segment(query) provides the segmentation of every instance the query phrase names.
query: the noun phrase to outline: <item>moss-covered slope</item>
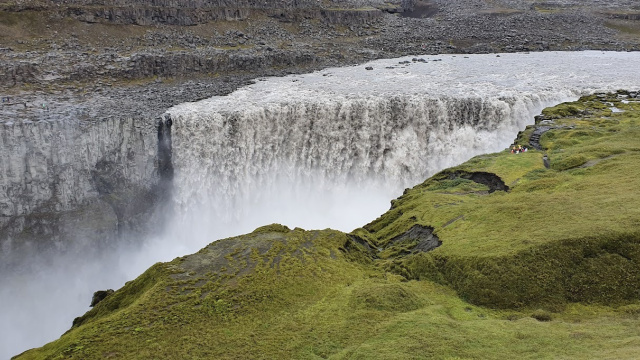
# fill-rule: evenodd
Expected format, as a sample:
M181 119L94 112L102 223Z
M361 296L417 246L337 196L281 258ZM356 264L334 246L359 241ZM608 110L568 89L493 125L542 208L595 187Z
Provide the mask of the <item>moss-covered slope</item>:
M452 286L463 298L480 305L503 308L530 306L562 306L568 302L622 303L640 298L640 169L640 102L623 94L585 96L577 102L546 109L538 124L522 132L516 142L526 146L536 127L549 129L539 139L544 150L513 154L509 150L477 157L455 168L445 170L410 190L394 202L391 210L355 233L385 249L380 255L389 260L389 268L408 278L433 280ZM428 253L412 253L391 240L417 224L431 226L443 245ZM490 186L470 180L474 174ZM501 190L497 188L499 180L505 183Z
M349 234L332 230L308 231L270 224L244 236L216 241L197 253L158 264L99 303L58 340L20 355L18 359L255 359L347 359L486 359L519 358L634 359L640 351L640 179L640 102L621 93L588 97L545 110L537 125L524 130L516 141L523 146L538 141L541 149L514 155L508 151L477 157L457 167L439 173L392 202L392 209L371 223Z

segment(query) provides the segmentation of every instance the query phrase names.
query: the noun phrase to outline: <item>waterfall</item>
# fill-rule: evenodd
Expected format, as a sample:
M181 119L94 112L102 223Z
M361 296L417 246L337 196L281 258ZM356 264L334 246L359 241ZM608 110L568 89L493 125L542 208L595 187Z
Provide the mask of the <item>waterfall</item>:
M138 240L137 246L123 246L99 258L74 253L54 261L37 272L0 277L0 324L0 359L53 339L69 328L72 319L86 311L92 291L123 285L154 263L190 253L222 237L240 234L271 222L307 228L330 227L348 231L374 219L388 208L390 200L437 171L460 163L476 155L505 149L542 108L598 90L635 89L640 88L639 53L590 52L424 56L381 60L353 67L328 69L311 74L262 79L231 94L169 108L161 120L106 122L84 130L81 124L0 123L0 149L4 156L0 161L0 221L48 204L54 198L62 209L72 209L97 192L91 172L106 159L128 183L151 184L158 170L174 180L170 194L173 206L165 234ZM59 175L63 196L56 198L48 186ZM40 264L36 253L31 263Z
M526 126L542 108L563 99L563 94L542 95L531 94L518 97L500 98L496 97L438 98L417 95L373 96L350 99L333 98L268 104L264 106L243 106L234 111L217 112L214 106L208 111L199 108L193 112L183 108L170 111L173 122L173 161L175 169L174 200L181 212L198 205L207 208L213 218L230 222L247 215L248 204L256 204L266 199L277 202L283 195L301 187L320 193L339 191L346 187L390 190L385 205L400 194L403 188L417 184L435 172L465 161L474 155L501 150L509 145L518 131Z
M237 224L249 218L279 221L254 209L295 208L291 213L306 212L309 216L324 217L323 198L335 198L344 205L352 203L349 197L366 198L365 191L372 197L382 194L387 197L384 207L406 187L415 185L439 170L461 163L476 155L505 149L522 129L545 107L577 98L585 93L637 87L640 82L633 66L638 54L588 51L576 53L496 54L466 56L444 55L380 60L358 66L322 70L311 74L262 79L229 95L176 106L168 110L166 116L172 120L172 161L174 172L173 198L178 222L182 219L191 225L217 223L219 228L234 224L227 235L251 229ZM344 214L358 211L362 213L361 221L343 225L329 222L307 222L314 227L332 227L347 231L371 220L385 210L381 204L374 207L355 207ZM287 221L286 215L278 220L294 226L306 225ZM313 211L315 204L307 200L319 201L321 206ZM314 198L311 193L323 194Z

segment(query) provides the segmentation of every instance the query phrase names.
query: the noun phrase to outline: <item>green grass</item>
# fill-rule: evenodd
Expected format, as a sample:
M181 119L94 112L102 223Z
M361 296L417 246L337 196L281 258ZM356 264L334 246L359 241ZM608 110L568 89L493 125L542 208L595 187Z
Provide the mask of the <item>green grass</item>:
M315 359L498 359L506 357L541 358L633 358L640 348L640 306L634 305L618 308L572 305L559 314L533 308L516 311L498 311L472 305L462 300L450 288L427 281L410 281L371 265L370 261L353 261L341 249L350 240L343 234L330 230L310 232L299 230L283 233L281 229L273 228L244 236L215 243L197 254L154 266L140 277L102 302L86 315L83 324L74 328L57 341L22 355L20 359L93 359L112 358L135 359L236 359L240 358L271 359L276 358ZM305 248L295 257L282 255ZM538 321L543 316L551 317L552 321ZM240 275L248 267L254 271ZM352 252L365 252L357 246ZM271 266L279 256L278 266Z
M640 144L640 103L623 104L612 94L606 100L626 112L614 113L595 96L544 111L558 126L540 139L545 152L533 151L516 155L507 151L484 155L436 175L394 200L392 209L368 225L349 234L332 230L306 231L275 224L256 229L253 233L215 242L195 254L156 265L75 321L75 326L58 340L20 355L19 359L423 359L494 359L513 358L538 359L635 359L640 351L640 194ZM418 240L390 241L417 224L432 227L443 245L427 253L411 252ZM511 189L488 194L488 187L451 174L496 173ZM552 168L543 167L542 154L547 153Z
M306 359L498 359L506 357L541 358L634 358L640 347L640 308L636 305L618 308L572 305L559 314L531 308L518 311L498 311L472 305L462 300L450 288L427 281L410 281L366 264L347 260L339 249L347 237L334 231L307 232L297 230L289 234L261 232L258 236L250 235L228 240L262 246L261 240L271 239L278 248L290 250L285 243L296 246L319 240L326 244L309 248L315 259L303 264L300 258L281 259L280 272L257 265L261 270L236 282L233 277L212 276L214 284L196 286L200 280L208 277L197 270L212 248L200 253L201 259L181 258L167 264L159 264L114 295L97 305L93 315L82 325L73 329L57 341L22 355L20 359L93 359L112 358L135 359L237 359L241 358L264 359L283 358ZM232 254L228 272L234 273L235 263L250 262L251 252L235 247L221 251L216 255ZM126 305L115 311L110 306L128 297ZM272 259L267 253L276 251L264 248L263 260ZM550 317L552 321L538 321L541 313ZM188 269L191 275L179 272Z
M407 192L394 202L394 209L365 227L370 231L362 235L381 245L388 240L411 227L414 222L434 226L440 238L449 243L437 251L461 256L471 251L487 256L506 254L550 241L591 235L602 231L597 229L605 228L610 232L625 232L637 225L639 213L636 204L640 195L636 190L640 184L640 171L637 167L640 147L637 141L640 131L639 104L618 104L630 110L619 114L607 113L607 118L599 118L597 114L589 118L564 119L556 122L559 126L572 124L575 128L555 129L546 133L541 140L550 159L551 169L544 169L542 160L543 152L531 150L523 154L512 155L506 150L500 153L478 156L459 166L442 173L450 173L455 170L491 172L502 178L511 189L510 193L498 192L484 196L464 193L452 194L452 183L438 174ZM462 215L466 219L445 227L445 223ZM591 160L598 161L593 167L577 168ZM500 234L510 233L508 240Z

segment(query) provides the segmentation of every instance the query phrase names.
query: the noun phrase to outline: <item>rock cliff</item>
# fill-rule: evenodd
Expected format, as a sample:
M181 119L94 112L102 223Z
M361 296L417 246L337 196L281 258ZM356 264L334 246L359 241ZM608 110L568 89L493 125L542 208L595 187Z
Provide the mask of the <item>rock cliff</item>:
M110 241L121 231L138 226L135 221L146 212L145 206L156 201L158 180L156 165L158 148L158 133L153 122L128 118L93 122L77 120L51 121L5 121L0 124L0 151L3 155L0 159L0 240L4 254L17 254L26 247L34 251L42 251L54 248L61 250L73 247L75 242L92 247ZM3 266L7 264L7 256L3 256Z
M215 1L157 1L153 0L123 1L112 0L102 1L37 1L25 1L6 6L6 10L17 11L32 9L45 10L60 17L70 17L85 22L92 23L101 22L113 24L162 25L192 26L213 21L222 21L245 20L257 14L273 17L283 21L298 21L303 19L319 18L331 23L348 25L380 17L382 11L370 5L387 9L391 6L402 11L402 2L390 5L381 1L335 1L321 2L317 0L257 1L227 1L223 0Z

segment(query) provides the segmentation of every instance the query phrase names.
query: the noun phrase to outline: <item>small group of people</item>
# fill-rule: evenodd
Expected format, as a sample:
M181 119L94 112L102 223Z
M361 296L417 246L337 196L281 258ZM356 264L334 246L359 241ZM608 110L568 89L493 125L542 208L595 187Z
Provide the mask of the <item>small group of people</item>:
M511 153L513 154L517 154L528 151L527 150L527 148L521 145L513 145L511 148Z
M11 102L11 98L7 96L8 97L2 97L2 103L9 103Z

